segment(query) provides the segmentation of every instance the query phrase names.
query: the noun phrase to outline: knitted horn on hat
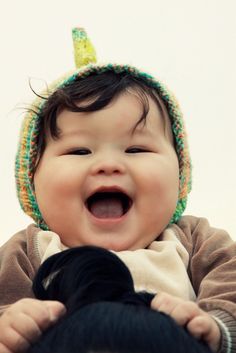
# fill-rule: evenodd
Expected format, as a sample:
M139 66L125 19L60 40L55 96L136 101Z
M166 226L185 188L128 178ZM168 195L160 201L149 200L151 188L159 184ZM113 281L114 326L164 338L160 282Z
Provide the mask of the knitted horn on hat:
M162 82L148 74L128 65L107 64L103 65L96 64L96 53L91 43L84 30L80 28L75 28L72 32L74 46L75 62L77 69L65 75L50 85L46 94L49 96L57 89L70 84L74 81L82 79L94 73L98 74L103 72L112 71L116 73L128 73L135 77L140 78L145 81L148 86L156 90L166 107L170 120L175 143L176 152L178 157L179 165L179 196L175 211L171 219L171 223L177 222L185 209L187 200L187 196L191 189L191 164L183 119L179 106L173 95ZM26 214L33 218L37 225L43 229L48 229L47 225L44 221L38 206L34 189L34 169L36 164L37 152L37 138L39 130L40 111L44 105L46 100L38 96L33 103L31 109L27 112L23 121L20 137L15 166L15 173L18 199L23 210ZM41 97L46 97L44 92Z

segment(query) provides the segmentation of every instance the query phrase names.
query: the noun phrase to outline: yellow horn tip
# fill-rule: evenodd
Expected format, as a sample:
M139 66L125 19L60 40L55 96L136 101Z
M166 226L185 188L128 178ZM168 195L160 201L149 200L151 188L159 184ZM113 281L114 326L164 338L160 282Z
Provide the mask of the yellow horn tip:
M74 58L76 67L79 68L83 66L87 65L91 63L96 63L97 59L96 58L96 52L90 40L87 35L85 30L82 28L76 27L78 28L73 28L72 33L73 42L74 48Z

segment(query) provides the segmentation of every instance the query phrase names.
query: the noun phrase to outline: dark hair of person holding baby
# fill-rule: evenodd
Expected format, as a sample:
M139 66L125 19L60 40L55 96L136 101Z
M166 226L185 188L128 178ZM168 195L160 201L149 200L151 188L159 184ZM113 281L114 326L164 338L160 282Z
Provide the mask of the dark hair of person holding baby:
M49 258L40 268L35 278L33 287L36 297L42 300L57 300L65 304L68 312L59 322L45 332L28 353L133 353L211 353L210 349L202 342L194 338L183 328L178 325L167 315L151 309L149 304L155 295L147 292L135 292L132 277L128 269L122 261L113 253L101 248L90 246L86 246L66 250Z

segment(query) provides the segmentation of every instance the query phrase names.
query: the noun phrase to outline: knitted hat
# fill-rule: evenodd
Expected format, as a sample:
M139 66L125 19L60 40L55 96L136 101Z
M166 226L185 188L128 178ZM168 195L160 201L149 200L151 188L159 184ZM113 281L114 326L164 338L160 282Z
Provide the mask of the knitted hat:
M72 32L74 47L75 62L77 69L70 73L65 75L50 85L47 92L49 96L56 90L69 84L74 81L79 80L95 73L97 74L110 71L117 73L128 73L135 77L140 78L145 81L149 87L155 89L165 105L169 116L175 141L176 150L179 162L179 196L176 208L171 220L171 224L177 222L185 209L187 200L187 195L191 189L191 164L183 119L178 103L170 91L157 79L146 73L141 71L134 67L127 65L108 64L104 65L96 64L96 53L91 43L84 30L80 28L75 28ZM23 211L28 215L33 218L37 225L43 229L48 229L43 219L37 203L34 188L33 173L36 162L37 154L37 139L39 120L39 113L45 103L45 99L38 97L33 103L32 108L25 116L22 127L18 149L16 157L15 170L17 193Z

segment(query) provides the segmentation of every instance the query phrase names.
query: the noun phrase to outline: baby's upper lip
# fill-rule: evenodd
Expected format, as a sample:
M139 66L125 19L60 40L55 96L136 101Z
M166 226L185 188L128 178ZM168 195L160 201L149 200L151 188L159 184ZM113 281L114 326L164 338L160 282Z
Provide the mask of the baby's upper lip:
M97 193L120 193L125 194L128 198L132 200L132 196L131 196L130 192L129 192L124 188L120 186L116 185L107 186L103 185L104 186L100 186L94 189L87 194L85 201L86 201L93 195Z

